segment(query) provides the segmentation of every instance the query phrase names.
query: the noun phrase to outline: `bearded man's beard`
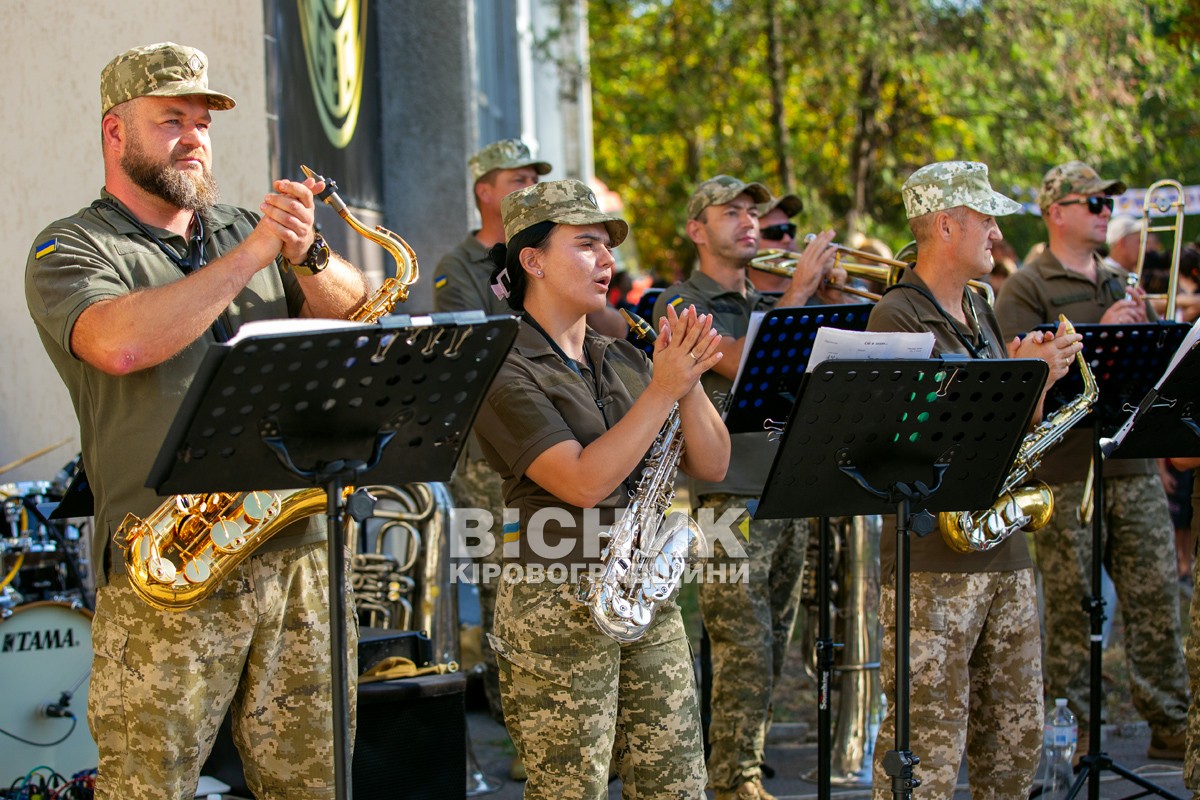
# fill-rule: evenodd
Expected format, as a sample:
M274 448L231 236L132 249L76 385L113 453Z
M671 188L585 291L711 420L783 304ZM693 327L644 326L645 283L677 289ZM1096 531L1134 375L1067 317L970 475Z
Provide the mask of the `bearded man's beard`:
M157 161L145 152L140 141L131 137L126 150L121 159L121 167L131 180L142 189L182 209L203 212L207 211L219 200L219 190L208 166L204 164L200 173L176 170L172 165L174 159L188 155L192 150L176 148L169 163Z

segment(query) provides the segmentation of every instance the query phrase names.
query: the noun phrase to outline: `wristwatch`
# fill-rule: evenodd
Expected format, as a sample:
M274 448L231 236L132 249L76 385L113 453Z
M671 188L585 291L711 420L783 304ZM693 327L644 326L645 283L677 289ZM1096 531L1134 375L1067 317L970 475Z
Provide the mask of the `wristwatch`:
M321 234L317 233L304 261L300 263L289 262L292 271L299 275L308 276L314 275L325 269L329 262L331 251L327 243Z

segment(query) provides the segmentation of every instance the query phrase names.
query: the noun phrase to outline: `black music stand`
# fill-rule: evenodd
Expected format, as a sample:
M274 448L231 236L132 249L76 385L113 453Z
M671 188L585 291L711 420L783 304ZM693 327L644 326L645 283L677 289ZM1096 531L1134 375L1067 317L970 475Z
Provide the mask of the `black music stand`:
M752 342L743 356L743 364L726 406L725 423L731 433L761 432L766 420L784 421L791 411L805 373L818 330L823 327L864 331L874 303L790 307L771 310L764 315Z
M896 514L896 650L895 747L883 759L895 799L907 798L919 783L912 771L919 760L909 749L909 530L926 536L937 524L927 512L988 508L994 502L1031 420L1049 370L1040 360L928 360L832 360L821 363L806 378L787 425L756 515L759 519ZM818 646L818 797L830 798L830 703L828 698L833 648L826 619ZM821 541L821 572L828 572L828 541ZM818 578L824 588L829 576Z
M1143 457L1151 449L1158 455L1191 455L1182 451L1197 440L1194 431L1177 431L1185 426L1181 413L1157 409L1153 388L1189 331L1190 326L1167 322L1126 325L1077 324L1076 331L1083 335L1084 354L1092 369L1099 388L1099 398L1092 412L1093 470L1091 596L1084 598L1082 608L1090 619L1089 686L1089 751L1078 763L1076 776L1067 794L1068 800L1077 796L1087 780L1089 800L1098 800L1100 793L1100 773L1108 769L1143 789L1134 797L1151 793L1173 800L1183 800L1116 762L1101 750L1103 626L1105 619L1101 569L1104 535L1103 441L1112 436L1131 410L1146 404L1147 429L1127 441L1128 449L1112 447L1114 457ZM1074 371L1053 386L1047 401L1047 412L1077 396L1082 387L1080 376ZM1195 396L1196 390L1168 380L1176 397ZM1170 442L1160 438L1163 431L1176 430Z
M289 490L323 485L327 494L335 791L338 800L351 797L347 647L346 642L344 536L341 522L344 487L362 482L385 484L449 480L482 398L516 337L517 321L511 317L485 317L482 312L455 312L416 317L401 315L384 318L380 323L314 330L300 322L298 331L245 335L209 350L177 414L145 485L164 495L246 490L255 486Z

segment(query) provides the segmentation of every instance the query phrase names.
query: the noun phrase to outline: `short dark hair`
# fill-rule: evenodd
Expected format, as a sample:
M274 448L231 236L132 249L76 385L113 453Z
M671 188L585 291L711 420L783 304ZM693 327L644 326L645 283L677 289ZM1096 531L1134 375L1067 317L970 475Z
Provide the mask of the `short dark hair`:
M524 298L527 286L527 281L524 270L519 261L519 255L524 248L531 247L539 251L544 248L551 232L558 224L548 220L536 223L515 234L507 243L498 243L489 250L489 257L493 264L493 269L490 277L492 285L496 283L501 272L507 271L507 288L509 293L506 300L510 308L516 311L524 311Z

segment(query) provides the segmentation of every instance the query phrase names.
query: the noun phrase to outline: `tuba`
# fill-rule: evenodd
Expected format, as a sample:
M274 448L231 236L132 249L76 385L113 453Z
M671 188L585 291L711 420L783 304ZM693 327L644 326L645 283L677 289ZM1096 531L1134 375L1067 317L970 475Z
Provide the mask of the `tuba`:
M114 539L123 550L132 589L147 603L160 610L185 610L211 594L222 579L265 541L294 522L322 511L326 506L326 492L322 487L293 490L178 495L168 498L144 519L129 513L119 526ZM326 188L317 196L330 206L357 232L386 249L397 262L397 277L388 278L366 303L347 318L353 322L372 323L391 312L397 303L406 301L411 284L417 280L418 268L414 251L400 236L381 226L372 231L359 223L336 192L336 182L326 179ZM305 175L319 181L324 179L302 165Z
M1012 467L1002 484L1000 496L989 509L966 512L939 512L938 526L945 541L950 548L960 553L981 552L998 546L1017 530L1036 531L1048 523L1054 511L1053 494L1046 484L1036 479L1027 483L1047 450L1062 440L1067 431L1086 416L1098 398L1098 386L1081 350L1076 356L1084 386L1083 392L1043 421L1022 440ZM1074 333L1074 329L1066 318L1060 315L1067 333Z
M641 638L648 629L660 604L671 600L679 588L692 553L704 540L700 526L685 513L675 512L663 518L673 498L678 465L685 449L677 405L669 415L652 446L636 490L622 516L612 528L601 556L603 569L597 577L585 576L580 581L579 600L588 606L593 619L602 632L620 643L631 643ZM646 322L622 310L627 323L640 338L652 341L655 337L653 330Z

